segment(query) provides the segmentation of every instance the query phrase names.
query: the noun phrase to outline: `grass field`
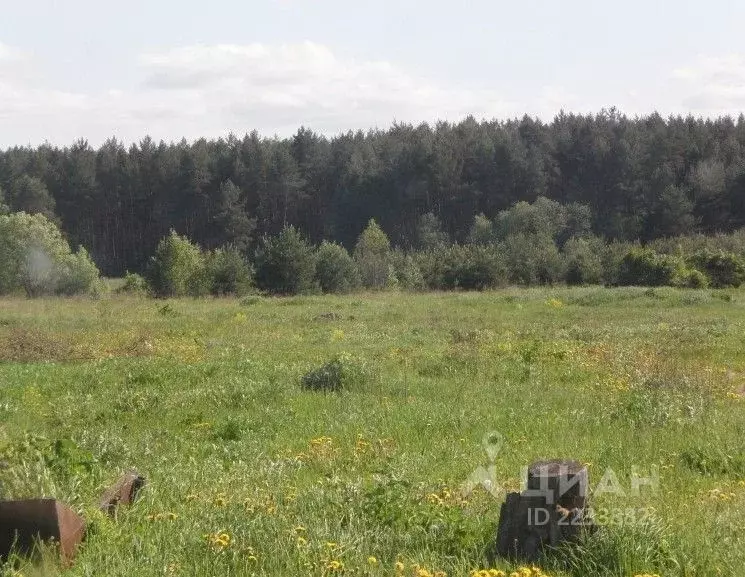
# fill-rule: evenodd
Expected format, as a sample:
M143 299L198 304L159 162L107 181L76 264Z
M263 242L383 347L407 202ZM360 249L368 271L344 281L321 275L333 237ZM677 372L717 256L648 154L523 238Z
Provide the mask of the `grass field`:
M0 487L2 497L55 496L83 511L91 530L75 565L63 572L50 563L7 567L5 573L114 576L211 575L467 575L478 569L514 572L517 566L489 558L504 491L519 489L522 468L539 458L573 458L589 464L594 507L601 528L572 552L565 551L541 562L541 573L553 576L742 576L745 568L745 292L586 288L413 295L392 293L274 299L160 301L114 297L97 300L5 300L0 302ZM95 510L100 494L122 471L134 467L150 480L140 500L112 521ZM321 393L300 389L301 376L337 356L353 378L345 393ZM632 491L632 474L649 477L657 470L659 484ZM596 488L601 478L624 490L624 494ZM491 490L472 482L486 472Z

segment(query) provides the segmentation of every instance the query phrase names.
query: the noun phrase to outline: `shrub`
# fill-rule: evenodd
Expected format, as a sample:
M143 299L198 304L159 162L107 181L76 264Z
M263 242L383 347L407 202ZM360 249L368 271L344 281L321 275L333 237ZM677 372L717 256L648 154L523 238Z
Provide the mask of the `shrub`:
M601 251L602 273L603 280L605 284L615 286L620 284L620 274L621 264L624 258L629 251L634 248L638 248L638 244L631 243L614 240L603 246Z
M395 286L404 290L421 290L425 288L425 281L421 271L414 257L399 250L391 252L390 257L395 278Z
M466 290L482 290L495 287L503 283L506 275L505 265L500 253L496 247L474 245L468 246L454 245L447 250L445 259L446 267L444 276L445 286L449 288L458 288Z
M131 273L127 272L123 280L123 284L117 289L117 293L132 294L144 294L148 292L148 285L146 279L137 273Z
M169 235L162 239L157 246L155 254L151 259L147 274L148 282L153 293L158 297L202 296L209 292L209 279L207 274L205 257L199 246L193 244L185 237L179 235L172 229Z
M446 270L445 255L445 249L434 250L419 252L414 255L414 259L422 277L425 287L434 290L445 290L445 274Z
M260 289L273 293L288 295L312 291L315 265L313 249L296 229L291 226L284 229L276 236L263 238L256 254L256 282Z
M619 272L619 284L624 285L651 286L676 286L685 275L686 269L682 260L678 257L667 255L661 255L650 249L642 248L635 248L627 252L620 263Z
M366 288L381 289L388 285L390 278L390 243L388 237L375 221L371 219L366 228L359 236L354 253L354 258L360 270L362 283Z
M250 292L252 285L252 272L250 266L237 248L229 245L210 252L207 257L207 272L210 283L210 292L216 296L232 295L242 296Z
M82 247L76 253L71 252L69 245L55 224L41 214L31 215L21 212L0 216L0 294L23 292L32 297L55 294L69 295L74 294L90 293L96 290L100 272Z
M337 392L348 389L357 384L361 384L365 379L365 370L363 365L348 355L342 354L334 357L323 365L308 372L301 378L301 387L306 390L329 392Z
M683 269L676 280L676 286L687 288L698 289L707 288L709 285L709 278L703 273L696 269Z
M468 245L456 245L417 254L417 262L426 286L435 290L453 290L457 289L472 290L482 290L495 287L503 284L506 278L506 268L504 259L497 247L472 244Z
M526 285L545 284L552 284L561 280L564 276L563 261L556 245L550 236L546 234L514 234L505 240L503 249L505 252L510 278L513 282Z
M599 284L602 280L603 274L602 255L600 251L602 240L598 239L594 242L588 239L573 237L566 242L563 248L563 254L565 261L565 278L567 283L572 285Z
M708 276L711 286L715 288L738 287L745 281L745 264L742 259L733 253L720 250L714 251L704 249L695 253L688 259L690 264L697 269L704 272Z
M360 285L360 274L354 261L344 247L335 243L324 241L317 250L315 262L315 279L323 292L330 293L349 293Z
M447 245L449 241L448 235L444 232L442 223L438 217L432 212L428 212L420 217L417 226L416 234L418 247L421 249L431 249Z
M98 269L89 256L84 247L80 247L77 253L71 254L67 257L61 267L59 282L56 293L70 296L71 295L88 293L97 294L102 290L103 285L100 281L100 275Z
M493 223L482 213L480 213L475 216L474 221L469 233L469 242L472 244L488 245L494 241L494 228Z

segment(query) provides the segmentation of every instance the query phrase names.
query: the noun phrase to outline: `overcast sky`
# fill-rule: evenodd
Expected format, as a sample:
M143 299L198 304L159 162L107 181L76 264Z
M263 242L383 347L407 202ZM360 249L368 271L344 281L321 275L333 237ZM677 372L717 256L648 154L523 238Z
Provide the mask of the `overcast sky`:
M96 146L112 135L129 143L149 134L156 139L175 140L245 133L255 128L265 135L291 135L301 125L332 135L342 130L388 126L395 121L457 120L467 115L501 119L529 114L549 120L560 110L586 112L614 106L632 116L657 111L701 116L738 115L745 107L745 1L627 0L613 3L600 0L503 1L493 0L343 0L0 0L0 146L50 143L65 145L82 136Z

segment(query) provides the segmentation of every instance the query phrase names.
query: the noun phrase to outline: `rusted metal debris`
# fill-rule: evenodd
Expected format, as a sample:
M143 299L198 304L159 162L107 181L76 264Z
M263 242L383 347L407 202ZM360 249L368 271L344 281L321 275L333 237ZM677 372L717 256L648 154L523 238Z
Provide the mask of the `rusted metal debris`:
M110 515L114 515L119 505L131 505L136 499L140 491L146 485L146 479L135 471L130 471L121 476L103 495L100 502L100 509L104 512Z
M526 491L519 493L509 493L501 509L496 547L498 556L535 561L540 555L546 545L554 546L577 537L582 527L587 526L584 514L587 505L589 478L587 468L576 461L551 460L535 462L528 470Z
M64 562L71 562L75 556L79 545L84 538L86 526L85 521L68 506L54 499L30 499L28 500L16 500L0 501L0 558L5 558L13 551L24 554L30 553L39 541L59 543L60 554Z

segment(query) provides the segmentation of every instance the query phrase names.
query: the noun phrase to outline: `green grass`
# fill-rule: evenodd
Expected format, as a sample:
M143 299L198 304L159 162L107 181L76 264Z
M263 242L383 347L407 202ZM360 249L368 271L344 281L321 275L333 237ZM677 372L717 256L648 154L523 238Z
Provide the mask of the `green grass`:
M83 512L92 529L74 566L66 570L22 564L14 568L28 576L58 572L71 575L332 575L339 560L346 575L393 575L398 560L410 576L414 566L461 576L477 568L515 569L512 564L490 558L503 494L462 490L475 471L492 469L497 486L517 490L524 467L540 458L572 458L589 463L593 487L610 467L627 494L595 494L592 504L606 525L576 548L547 558L540 564L549 575L626 577L645 573L672 576L741 575L745 562L745 346L745 292L586 288L413 295L393 293L273 299L159 301L120 297L97 300L0 300L0 462L0 497L54 496ZM104 488L129 467L139 470L150 482L140 501L111 520L98 513L95 505ZM340 394L302 389L302 376L336 358L353 377ZM644 475L659 467L659 488L632 494L629 480L634 470ZM491 431L501 433L505 442L491 458L482 441ZM226 547L217 540L223 532L231 537Z

